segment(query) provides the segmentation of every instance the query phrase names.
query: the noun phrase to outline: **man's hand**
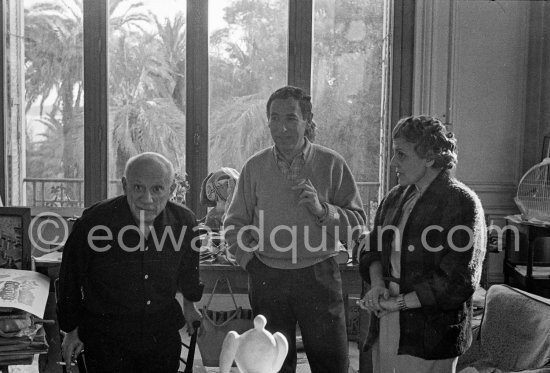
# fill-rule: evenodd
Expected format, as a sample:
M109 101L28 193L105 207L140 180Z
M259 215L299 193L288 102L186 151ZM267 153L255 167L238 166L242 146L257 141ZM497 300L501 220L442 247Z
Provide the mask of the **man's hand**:
M80 339L78 335L78 327L73 330L65 334L63 341L61 346L63 359L66 364L66 368L67 372L71 373L71 366L76 365L76 359L79 354L84 350L84 344Z
M315 217L321 218L325 214L325 210L322 204L320 203L317 192L315 188L309 179L302 179L294 186L290 189L299 191L299 200L298 205L304 205Z
M186 324L189 335L193 334L195 330L194 325L193 327L194 322L198 321L200 323L202 319L202 315L201 314L196 307L195 303L191 302L184 298L183 301L183 310L186 322Z

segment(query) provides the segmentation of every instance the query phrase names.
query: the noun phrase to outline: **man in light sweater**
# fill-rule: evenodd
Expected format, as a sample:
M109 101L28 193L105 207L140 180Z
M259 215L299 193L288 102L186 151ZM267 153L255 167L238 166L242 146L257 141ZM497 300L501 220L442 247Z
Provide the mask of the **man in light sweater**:
M365 215L355 181L344 159L337 152L313 143L315 132L310 96L299 88L287 86L273 92L267 103L268 125L275 145L253 155L243 167L233 199L224 221L225 235L231 253L235 255L238 262L249 274L249 295L254 315L261 314L267 318L267 330L283 332L289 343L289 352L280 372L296 372L296 323L300 327L304 345L312 372L347 373L349 361L344 308L339 268L335 260L339 242L355 239L364 228Z

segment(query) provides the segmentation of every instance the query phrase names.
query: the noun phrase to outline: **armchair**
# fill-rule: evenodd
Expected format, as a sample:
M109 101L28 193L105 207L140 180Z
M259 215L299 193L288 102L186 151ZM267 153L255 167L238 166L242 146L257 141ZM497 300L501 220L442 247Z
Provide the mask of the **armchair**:
M475 331L473 344L465 354L459 358L457 372L464 373L500 373L521 371L535 373L550 373L550 300L506 285L494 285L489 288L486 297L485 309L481 326Z

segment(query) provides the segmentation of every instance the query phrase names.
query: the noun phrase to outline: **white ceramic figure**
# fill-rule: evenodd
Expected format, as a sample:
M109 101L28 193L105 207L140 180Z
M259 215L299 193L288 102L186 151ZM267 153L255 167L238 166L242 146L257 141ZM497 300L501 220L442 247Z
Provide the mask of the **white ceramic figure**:
M225 337L220 355L220 373L229 373L233 362L235 362L241 373L275 373L280 370L288 352L288 342L282 333L278 332L272 334L265 329L267 322L266 318L262 315L257 315L254 320L254 329L251 329L240 335L234 331L229 332Z

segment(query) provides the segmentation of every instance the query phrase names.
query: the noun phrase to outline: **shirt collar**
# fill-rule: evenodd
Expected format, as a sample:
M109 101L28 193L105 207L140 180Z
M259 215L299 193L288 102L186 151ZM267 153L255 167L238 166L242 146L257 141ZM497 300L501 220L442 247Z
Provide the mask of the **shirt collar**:
M139 222L136 221L132 213L126 197L124 194L122 208L117 209L117 210L113 215L117 218L116 220L122 223L122 226L127 225L134 225L139 226ZM168 206L170 202L169 200L165 207L155 219L152 226L158 227L162 227L170 225L170 219L168 211ZM126 219L123 218L126 217Z
M439 173L438 172L433 178L425 180L421 180L418 182L414 184L415 191L420 195L422 195L428 188L434 180L438 178Z
M273 146L274 152L274 154L277 160L280 160L285 162L292 163L296 157L302 157L302 159L306 159L311 149L311 143L307 137L303 137L305 141L300 152L296 154L296 155L293 159L288 162L282 153L277 147L276 145Z

